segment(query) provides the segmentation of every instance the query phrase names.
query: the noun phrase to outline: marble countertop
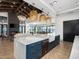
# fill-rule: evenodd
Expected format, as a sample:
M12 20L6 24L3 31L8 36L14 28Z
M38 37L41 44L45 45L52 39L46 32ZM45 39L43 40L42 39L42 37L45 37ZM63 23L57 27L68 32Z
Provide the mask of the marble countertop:
M38 34L32 35L28 34L30 35L24 34L17 34L16 36L15 34L15 39L14 40L19 42L25 45L32 44L32 43L41 41L47 39L49 39L50 35L42 34Z
M79 36L75 36L75 37L72 49L71 54L69 59L79 59Z
M37 42L47 39L48 39L48 36L46 35L41 36L43 35L25 35L27 36L23 36L17 37L16 36L15 41L17 41L25 45L31 44Z

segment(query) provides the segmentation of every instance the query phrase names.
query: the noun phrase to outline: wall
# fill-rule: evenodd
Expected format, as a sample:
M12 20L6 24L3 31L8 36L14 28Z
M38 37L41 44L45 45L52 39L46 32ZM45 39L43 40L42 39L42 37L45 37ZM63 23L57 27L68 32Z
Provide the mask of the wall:
M8 11L10 12L0 12L0 16L3 16L8 17L8 25L9 23L8 27L8 31L7 32L9 33L7 33L9 36L10 30L12 30L16 32L20 31L19 30L19 21L15 12ZM11 29L9 25L11 24L16 24L15 28L13 28Z
M8 17L8 12L0 12L0 16L3 16Z
M63 21L74 20L79 19L79 11L73 11L75 12L71 12L59 15L56 16L56 22L55 20L56 24L56 35L60 34L60 39L63 40Z
M19 30L19 21L15 12L10 12L12 11L8 12L8 16L9 28L9 33L13 31L16 32L20 31ZM17 25L13 27L15 28L10 28L10 24L14 24Z

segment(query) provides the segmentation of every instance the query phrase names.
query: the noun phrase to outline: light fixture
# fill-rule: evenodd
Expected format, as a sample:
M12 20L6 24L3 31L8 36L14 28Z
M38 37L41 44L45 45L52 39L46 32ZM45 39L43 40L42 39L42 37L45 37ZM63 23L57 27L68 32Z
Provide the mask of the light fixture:
M29 18L30 21L36 21L37 20L38 12L36 10L32 10L29 15L30 15Z
M57 3L57 1L55 1L48 3L52 6L55 6Z
M79 4L79 1L77 1L77 4Z
M53 5L56 5L57 3L57 1L53 1Z
M26 19L26 17L22 15L18 15L19 22L20 21L25 21Z
M45 22L46 20L46 15L45 14L41 14L40 17L40 19L39 19L41 22Z

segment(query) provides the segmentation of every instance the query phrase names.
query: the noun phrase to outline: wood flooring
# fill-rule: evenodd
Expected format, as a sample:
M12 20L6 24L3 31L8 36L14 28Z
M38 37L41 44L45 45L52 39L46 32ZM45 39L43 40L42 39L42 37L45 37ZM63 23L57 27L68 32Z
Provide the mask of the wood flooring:
M69 58L72 46L72 43L68 42L61 42L60 45L59 45L53 49L51 51L41 58L42 59L68 59ZM0 59L15 59L14 56L14 52L13 54L14 50L12 49L14 49L13 44L13 42L7 39L2 39L4 40L0 39Z
M68 42L61 42L60 45L59 45L53 49L43 57L40 59L69 59L70 53L71 53L72 43Z
M4 40L0 39L0 59L14 59L13 52L13 48L14 50L13 46L13 42L7 39L2 39Z

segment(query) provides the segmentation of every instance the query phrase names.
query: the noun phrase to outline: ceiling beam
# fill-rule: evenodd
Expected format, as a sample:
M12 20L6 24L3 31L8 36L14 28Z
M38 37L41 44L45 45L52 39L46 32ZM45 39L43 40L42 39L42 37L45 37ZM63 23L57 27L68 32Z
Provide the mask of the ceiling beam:
M5 10L7 8L16 9L17 7L11 5L9 6L0 6L0 9L4 8Z
M31 5L29 5L28 3L25 3L24 7L26 7L26 9L28 9L28 10L33 10L33 7L31 7ZM31 8L30 8L31 7Z
M17 11L17 15L20 14L24 15L24 16L28 17L27 14L26 14L20 10L19 11L18 13Z
M18 14L21 14L27 17L29 17L29 15L30 11L34 9L35 10L39 11L40 10L36 8L31 5L30 5L26 2L24 1L20 2L16 2L13 0L11 1L4 1L0 2L0 8L1 12L2 10L6 11L10 10L14 11L13 10Z
M0 3L0 11L3 11L1 10L5 11L10 10L8 11L12 10L12 11L16 9L20 4L21 3L16 3L14 4L13 2L9 2L3 1L1 2Z
M23 2L21 1L9 1L5 0L1 2L9 3L13 3L17 4Z
M7 12L12 11L14 10L6 9L0 9L0 12Z
M21 4L20 3L18 4L8 3L4 2L0 2L0 6L12 6L17 7Z
M16 8L1 8L0 6L0 9L6 9L4 10L9 9L11 10Z
M26 16L29 16L29 12L28 12L24 9L20 9L23 11L28 15Z
M20 9L25 3L26 2L22 2L22 3L16 10L16 11Z

